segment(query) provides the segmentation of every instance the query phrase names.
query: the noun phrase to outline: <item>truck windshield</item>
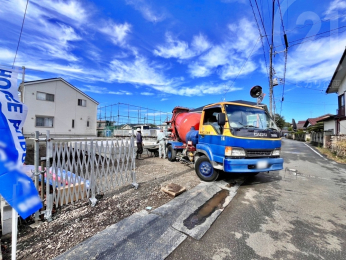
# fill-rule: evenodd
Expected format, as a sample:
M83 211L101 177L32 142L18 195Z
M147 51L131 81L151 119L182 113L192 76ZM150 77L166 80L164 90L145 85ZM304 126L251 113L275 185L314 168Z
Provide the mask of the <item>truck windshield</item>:
M263 109L236 105L225 105L227 115L230 127L233 128L252 128L267 129L278 130L278 129L275 123L267 113Z

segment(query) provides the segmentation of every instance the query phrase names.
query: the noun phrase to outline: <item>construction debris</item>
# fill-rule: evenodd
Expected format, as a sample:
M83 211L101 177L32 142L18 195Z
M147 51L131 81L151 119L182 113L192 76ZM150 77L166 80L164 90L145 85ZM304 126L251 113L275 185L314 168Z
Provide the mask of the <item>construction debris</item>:
M186 188L176 184L172 183L169 184L161 188L161 192L162 191L170 195L171 196L175 197L179 195L185 191L186 191Z

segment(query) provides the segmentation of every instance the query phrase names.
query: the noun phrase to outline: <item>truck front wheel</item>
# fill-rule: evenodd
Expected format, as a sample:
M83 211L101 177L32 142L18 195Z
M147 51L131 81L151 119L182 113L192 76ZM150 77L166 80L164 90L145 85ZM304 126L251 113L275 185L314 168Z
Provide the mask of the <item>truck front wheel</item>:
M176 149L175 151L171 145L169 145L167 149L167 156L168 160L172 162L176 160Z
M219 175L219 171L216 169L214 169L211 163L207 157L206 156L202 156L198 158L195 164L195 170L197 175L200 179L204 181L209 182L215 181L218 177Z

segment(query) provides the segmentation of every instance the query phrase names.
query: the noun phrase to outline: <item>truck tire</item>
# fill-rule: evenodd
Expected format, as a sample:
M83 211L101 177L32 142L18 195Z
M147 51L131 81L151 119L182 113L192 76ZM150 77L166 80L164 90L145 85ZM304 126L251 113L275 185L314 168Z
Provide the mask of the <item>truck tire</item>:
M195 170L198 177L202 180L207 182L211 182L216 180L219 176L219 170L213 168L212 164L206 156L202 156L198 158L195 164Z
M168 160L172 162L176 160L176 149L175 151L171 145L169 145L167 151L167 156Z

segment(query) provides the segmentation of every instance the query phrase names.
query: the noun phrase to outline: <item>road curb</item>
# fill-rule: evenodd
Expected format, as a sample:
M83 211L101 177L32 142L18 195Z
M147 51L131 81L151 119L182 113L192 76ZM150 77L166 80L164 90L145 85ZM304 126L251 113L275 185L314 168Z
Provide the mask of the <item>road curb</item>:
M164 259L171 253L186 239L188 235L196 239L200 239L205 234L212 224L230 202L235 195L237 190L243 181L237 179L237 183L231 187L227 187L228 182L201 183L192 189L174 199L149 213L144 210L134 214L111 226L91 237L59 256L54 260L71 259L128 259L141 259L145 260L150 259ZM198 215L197 211L204 207L210 208L210 200L221 192L228 194L225 198L212 208L212 212L208 215ZM188 225L185 224L192 219L192 222ZM191 227L191 223L196 226Z

